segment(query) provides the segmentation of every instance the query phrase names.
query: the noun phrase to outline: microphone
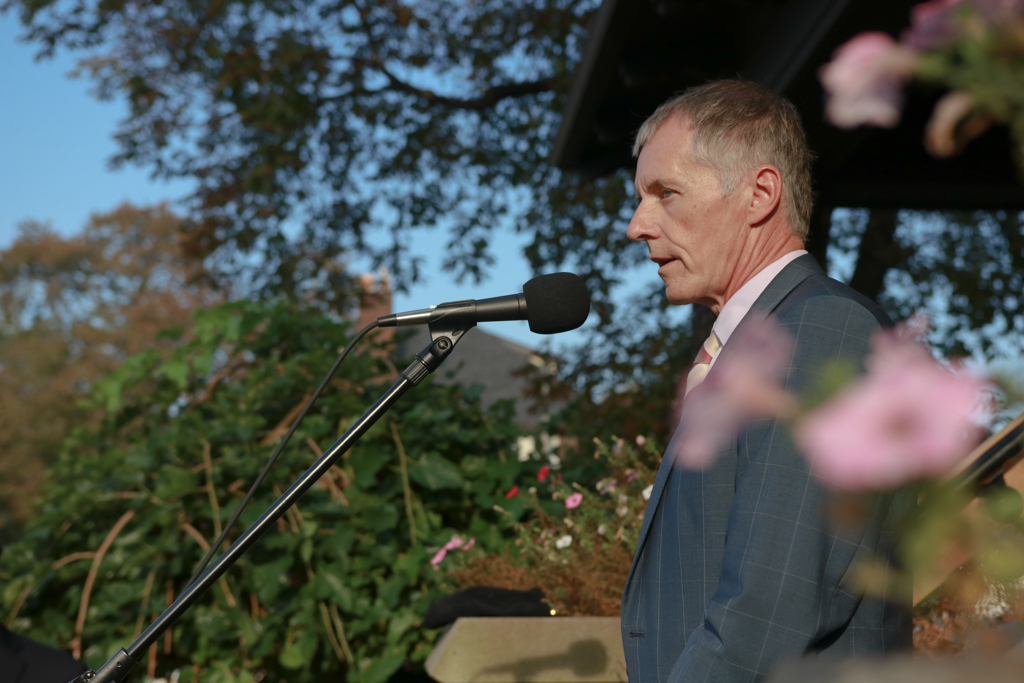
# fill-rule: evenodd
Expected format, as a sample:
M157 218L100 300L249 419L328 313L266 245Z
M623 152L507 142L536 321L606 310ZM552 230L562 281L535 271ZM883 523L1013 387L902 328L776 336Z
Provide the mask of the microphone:
M578 328L587 320L591 306L590 294L580 277L572 273L560 272L533 278L523 285L523 293L477 300L449 302L428 308L382 316L377 319L379 327L389 327L428 324L442 320L448 323L472 325L481 322L491 322L511 320L528 320L531 331L541 334L554 334Z

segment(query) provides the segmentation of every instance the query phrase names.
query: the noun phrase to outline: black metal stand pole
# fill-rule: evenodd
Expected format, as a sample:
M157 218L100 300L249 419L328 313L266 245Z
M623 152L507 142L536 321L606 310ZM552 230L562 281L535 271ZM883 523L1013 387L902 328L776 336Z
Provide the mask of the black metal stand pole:
M305 472L193 583L126 649L122 648L97 671L87 671L71 683L121 683L125 681L148 648L190 608L206 590L216 582L284 513L294 503L410 388L436 369L450 353L468 325L463 325L454 330L438 325L431 325L430 329L433 340L402 373L397 382L370 408Z

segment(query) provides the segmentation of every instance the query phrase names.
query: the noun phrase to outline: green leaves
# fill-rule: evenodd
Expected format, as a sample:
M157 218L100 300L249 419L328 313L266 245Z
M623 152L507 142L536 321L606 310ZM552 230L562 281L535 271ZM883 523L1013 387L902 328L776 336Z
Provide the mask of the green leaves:
M418 462L409 468L409 478L431 490L437 490L447 488L461 488L463 484L463 478L458 466L434 452L428 452L422 456Z
M52 645L65 646L72 638L91 558L67 560L54 571L53 562L96 550L126 509L136 511L104 557L91 595L82 640L86 664L98 668L114 650L131 642L138 623L149 623L182 588L201 557L269 456L277 438L267 438L333 362L335 350L347 342L345 325L280 305L240 302L198 312L175 346L131 358L105 381L93 398L105 417L95 429L81 430L66 442L23 540L6 547L0 561L3 606L19 630ZM511 451L518 430L505 413L483 414L474 398L426 380L387 416L398 424L411 465L408 491L401 478L397 448L390 429L372 429L332 470L334 488L315 486L175 626L170 655L157 650L157 677L180 668L186 681L197 664L198 680L246 683L262 670L264 679L308 683L345 676L356 682L381 683L409 658L421 663L435 636L417 628L429 601L440 594L442 575L430 569L429 558L456 530L482 529L478 545L502 543L501 518L492 510L475 508L466 493L497 499L506 480L522 473L519 463L505 464L475 454ZM245 513L252 522L316 457L306 440L325 445L337 438L338 422L366 411L386 385L379 380L389 370L382 360L357 350L314 408ZM405 506L408 499L417 528L417 545L412 546ZM351 669L339 654L343 637L355 660ZM216 513L205 482L209 476L218 503ZM204 460L204 443L209 443L210 469Z
M198 483L198 476L189 469L167 465L162 470L161 475L158 479L159 483L155 488L153 492L156 497L162 499L168 499L196 490Z
M316 575L316 594L318 599L326 600L338 605L343 611L351 611L353 605L352 592L342 581L339 577L345 573L340 567L332 565L326 565L319 570Z

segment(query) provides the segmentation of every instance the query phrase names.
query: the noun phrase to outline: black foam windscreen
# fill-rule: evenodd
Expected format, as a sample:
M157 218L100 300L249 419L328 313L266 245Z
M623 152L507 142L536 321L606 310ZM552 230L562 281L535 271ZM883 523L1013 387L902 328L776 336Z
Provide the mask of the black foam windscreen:
M530 331L541 334L551 334L563 332L578 328L587 320L591 306L591 297L582 279L574 273L560 272L534 278L524 284L523 290L527 306L527 312Z

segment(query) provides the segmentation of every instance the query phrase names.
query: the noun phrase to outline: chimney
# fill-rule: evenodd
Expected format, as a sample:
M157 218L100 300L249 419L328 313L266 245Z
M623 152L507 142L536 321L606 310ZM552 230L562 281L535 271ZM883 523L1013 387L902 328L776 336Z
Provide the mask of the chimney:
M358 322L356 329L361 329L380 317L392 313L392 291L390 287L390 279L387 269L381 268L378 274L365 273L359 276L360 292L359 291L360 307ZM382 328L373 334L379 342L389 342L393 336L394 328Z

